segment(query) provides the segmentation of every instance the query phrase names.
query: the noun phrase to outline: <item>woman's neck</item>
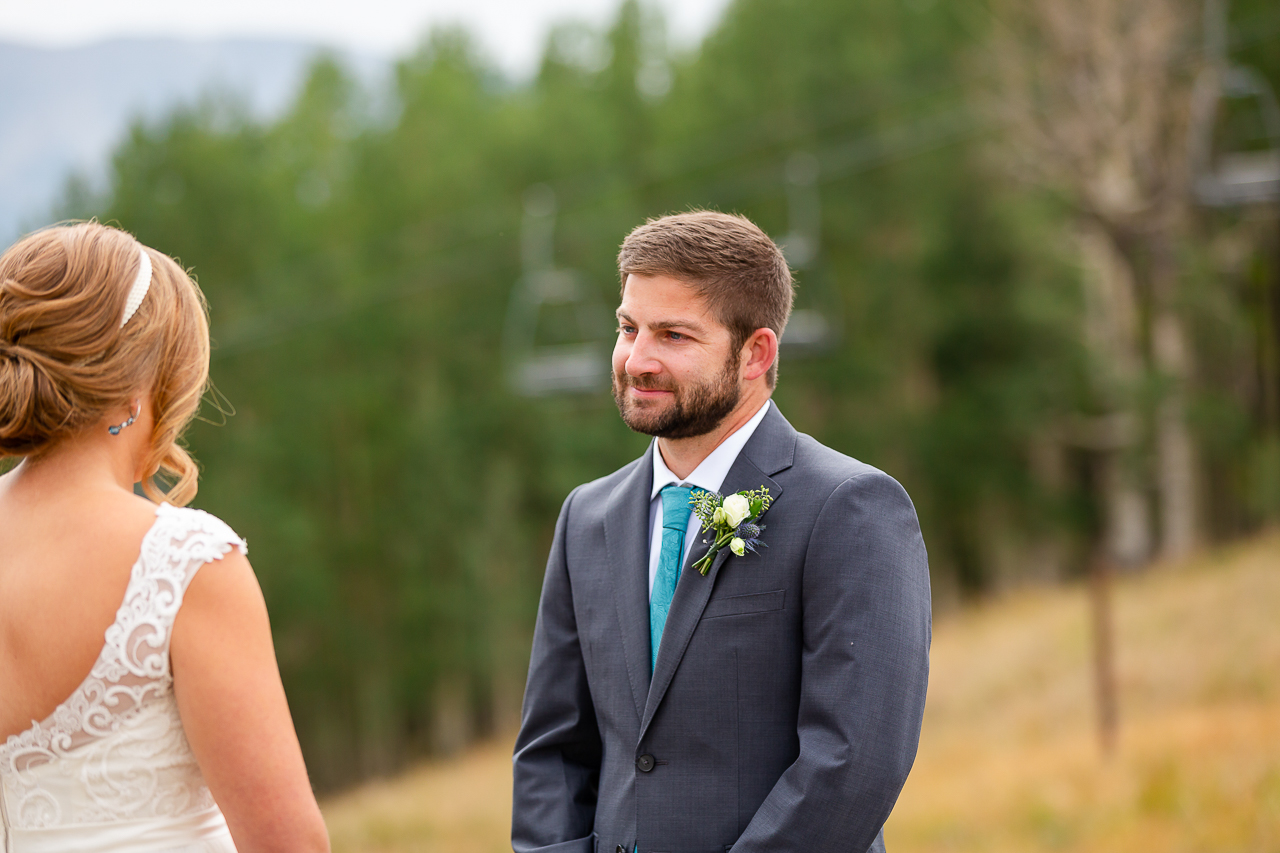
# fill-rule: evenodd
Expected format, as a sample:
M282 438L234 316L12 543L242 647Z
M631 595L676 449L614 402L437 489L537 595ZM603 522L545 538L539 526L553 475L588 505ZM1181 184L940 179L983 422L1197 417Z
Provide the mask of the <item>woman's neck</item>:
M37 499L42 496L70 490L75 491L121 489L132 492L136 464L131 450L133 442L122 443L123 436L111 436L104 428L102 437L96 436L92 430L83 435L65 439L39 456L25 459L4 478L9 491L17 490L23 497Z

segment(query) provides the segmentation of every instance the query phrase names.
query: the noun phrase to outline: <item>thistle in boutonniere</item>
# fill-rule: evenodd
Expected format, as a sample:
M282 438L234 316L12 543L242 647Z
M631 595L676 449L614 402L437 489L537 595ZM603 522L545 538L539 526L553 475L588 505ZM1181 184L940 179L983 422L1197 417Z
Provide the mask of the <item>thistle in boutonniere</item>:
M700 520L702 529L710 534L708 553L693 565L702 575L706 575L716 555L721 548L728 546L733 554L742 556L749 551L754 552L762 543L759 537L765 527L757 522L769 508L773 500L768 489L763 488L741 492L725 496L697 488L692 492L690 500L692 511Z

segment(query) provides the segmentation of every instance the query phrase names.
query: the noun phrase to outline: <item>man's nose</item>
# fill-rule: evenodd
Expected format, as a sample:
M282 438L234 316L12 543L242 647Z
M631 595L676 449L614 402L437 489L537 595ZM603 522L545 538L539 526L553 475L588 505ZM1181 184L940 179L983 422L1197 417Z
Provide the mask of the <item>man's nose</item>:
M633 376L652 374L661 372L662 366L656 357L653 337L641 330L632 342L624 366L627 374Z

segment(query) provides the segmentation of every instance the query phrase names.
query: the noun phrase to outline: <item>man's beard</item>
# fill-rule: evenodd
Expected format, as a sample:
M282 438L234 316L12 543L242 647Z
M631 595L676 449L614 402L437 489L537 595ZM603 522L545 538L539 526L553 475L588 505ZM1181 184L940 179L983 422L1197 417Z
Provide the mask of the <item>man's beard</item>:
M738 404L742 391L738 378L738 359L731 356L719 375L704 383L675 386L648 375L633 377L622 371L614 371L612 379L613 395L623 421L631 430L652 436L673 439L687 438L704 435L716 429ZM651 408L628 399L626 390L630 387L646 390L666 390L674 392L668 405L662 408Z

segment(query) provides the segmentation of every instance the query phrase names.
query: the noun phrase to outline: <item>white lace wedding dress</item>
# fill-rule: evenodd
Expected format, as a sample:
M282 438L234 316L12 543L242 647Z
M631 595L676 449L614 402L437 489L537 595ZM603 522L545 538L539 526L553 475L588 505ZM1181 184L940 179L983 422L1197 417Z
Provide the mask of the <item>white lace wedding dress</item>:
M246 545L226 524L205 512L163 504L143 542L115 621L106 632L104 646L88 677L48 718L0 745L0 834L3 853L92 853L112 851L123 853L236 853L224 819L211 796L185 736L175 701L169 651L172 628L189 582L204 564L219 559L235 547L245 553Z

